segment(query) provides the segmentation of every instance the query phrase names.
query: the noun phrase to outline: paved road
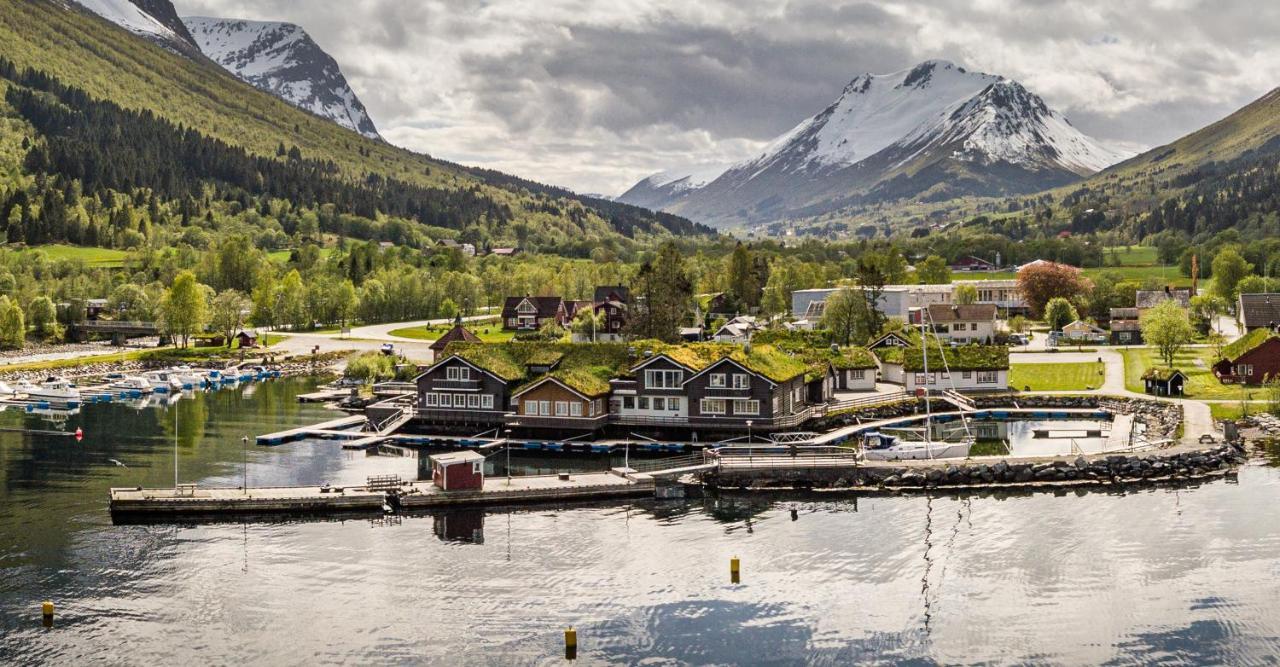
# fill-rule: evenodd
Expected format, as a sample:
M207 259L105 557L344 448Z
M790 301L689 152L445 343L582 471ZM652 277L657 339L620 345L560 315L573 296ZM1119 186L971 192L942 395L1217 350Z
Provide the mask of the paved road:
M433 341L418 340L391 335L391 331L403 328L444 325L452 323L452 319L433 319L390 323L353 327L349 334L276 331L285 339L272 348L292 354L310 353L317 345L320 352L380 350L384 343L393 342L398 352L417 363L430 363L435 359L430 347ZM493 315L477 315L463 318L467 322L485 320Z

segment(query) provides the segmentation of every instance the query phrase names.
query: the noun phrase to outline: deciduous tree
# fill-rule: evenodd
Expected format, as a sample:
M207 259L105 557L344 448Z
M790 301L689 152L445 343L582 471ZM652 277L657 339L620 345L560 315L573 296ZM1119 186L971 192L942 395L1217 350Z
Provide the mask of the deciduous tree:
M1166 300L1154 307L1146 310L1140 315L1140 326L1143 338L1146 343L1156 347L1165 365L1172 366L1177 353L1192 340L1194 332L1185 309L1181 308L1174 301Z

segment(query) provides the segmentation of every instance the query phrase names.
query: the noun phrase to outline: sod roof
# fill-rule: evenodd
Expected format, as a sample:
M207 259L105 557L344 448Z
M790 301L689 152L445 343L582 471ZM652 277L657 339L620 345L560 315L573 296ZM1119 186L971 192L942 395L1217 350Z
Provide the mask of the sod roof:
M1260 328L1252 331L1233 342L1224 346L1222 350L1223 359L1234 360L1264 343L1272 338L1280 338L1276 333L1266 328Z
M1181 374L1186 377L1185 373L1176 368L1166 367L1157 367L1149 367L1142 375L1141 379L1146 380L1157 380L1163 382L1168 382L1177 374Z
M1008 348L1003 346L965 345L956 347L944 347L945 365L939 354L939 350L931 346L928 352L929 368L940 371L944 369L953 370L1007 370L1009 366ZM885 363L903 365L904 370L912 372L924 370L924 353L920 347L900 348L879 348L874 352Z
M650 352L654 355L662 354L682 365L695 371L701 371L726 358L731 359L742 366L775 382L783 382L806 373L809 365L798 355L790 354L770 345L751 345L749 352L745 346L732 343L707 342L678 345L667 344L655 341L638 341L632 344L633 349L643 352Z

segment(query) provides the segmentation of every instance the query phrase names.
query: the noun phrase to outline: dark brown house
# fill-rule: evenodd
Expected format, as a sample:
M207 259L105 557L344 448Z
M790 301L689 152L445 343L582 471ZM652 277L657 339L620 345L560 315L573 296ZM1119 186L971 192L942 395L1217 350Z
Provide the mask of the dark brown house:
M1280 375L1280 336L1268 329L1256 329L1223 348L1223 358L1213 366L1213 371L1220 381L1224 383L1260 384Z
M511 382L492 371L455 354L437 362L416 377L417 393L416 416L422 420L437 424L501 425L510 403Z
M554 322L563 326L570 320L564 299L557 296L527 296L523 297L506 297L502 313L502 322L504 330L535 331L548 322Z
M727 356L686 379L685 390L691 426L734 427L744 428L748 419L756 426L770 428L790 427L807 419L805 379L803 370L788 377L772 378L752 370Z

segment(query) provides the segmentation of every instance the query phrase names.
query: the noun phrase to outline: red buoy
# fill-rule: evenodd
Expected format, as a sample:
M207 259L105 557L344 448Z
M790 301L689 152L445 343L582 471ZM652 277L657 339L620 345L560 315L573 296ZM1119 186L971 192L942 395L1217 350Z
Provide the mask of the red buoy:
M77 427L74 433L74 436L77 442L82 441L83 437L83 432L81 428Z

